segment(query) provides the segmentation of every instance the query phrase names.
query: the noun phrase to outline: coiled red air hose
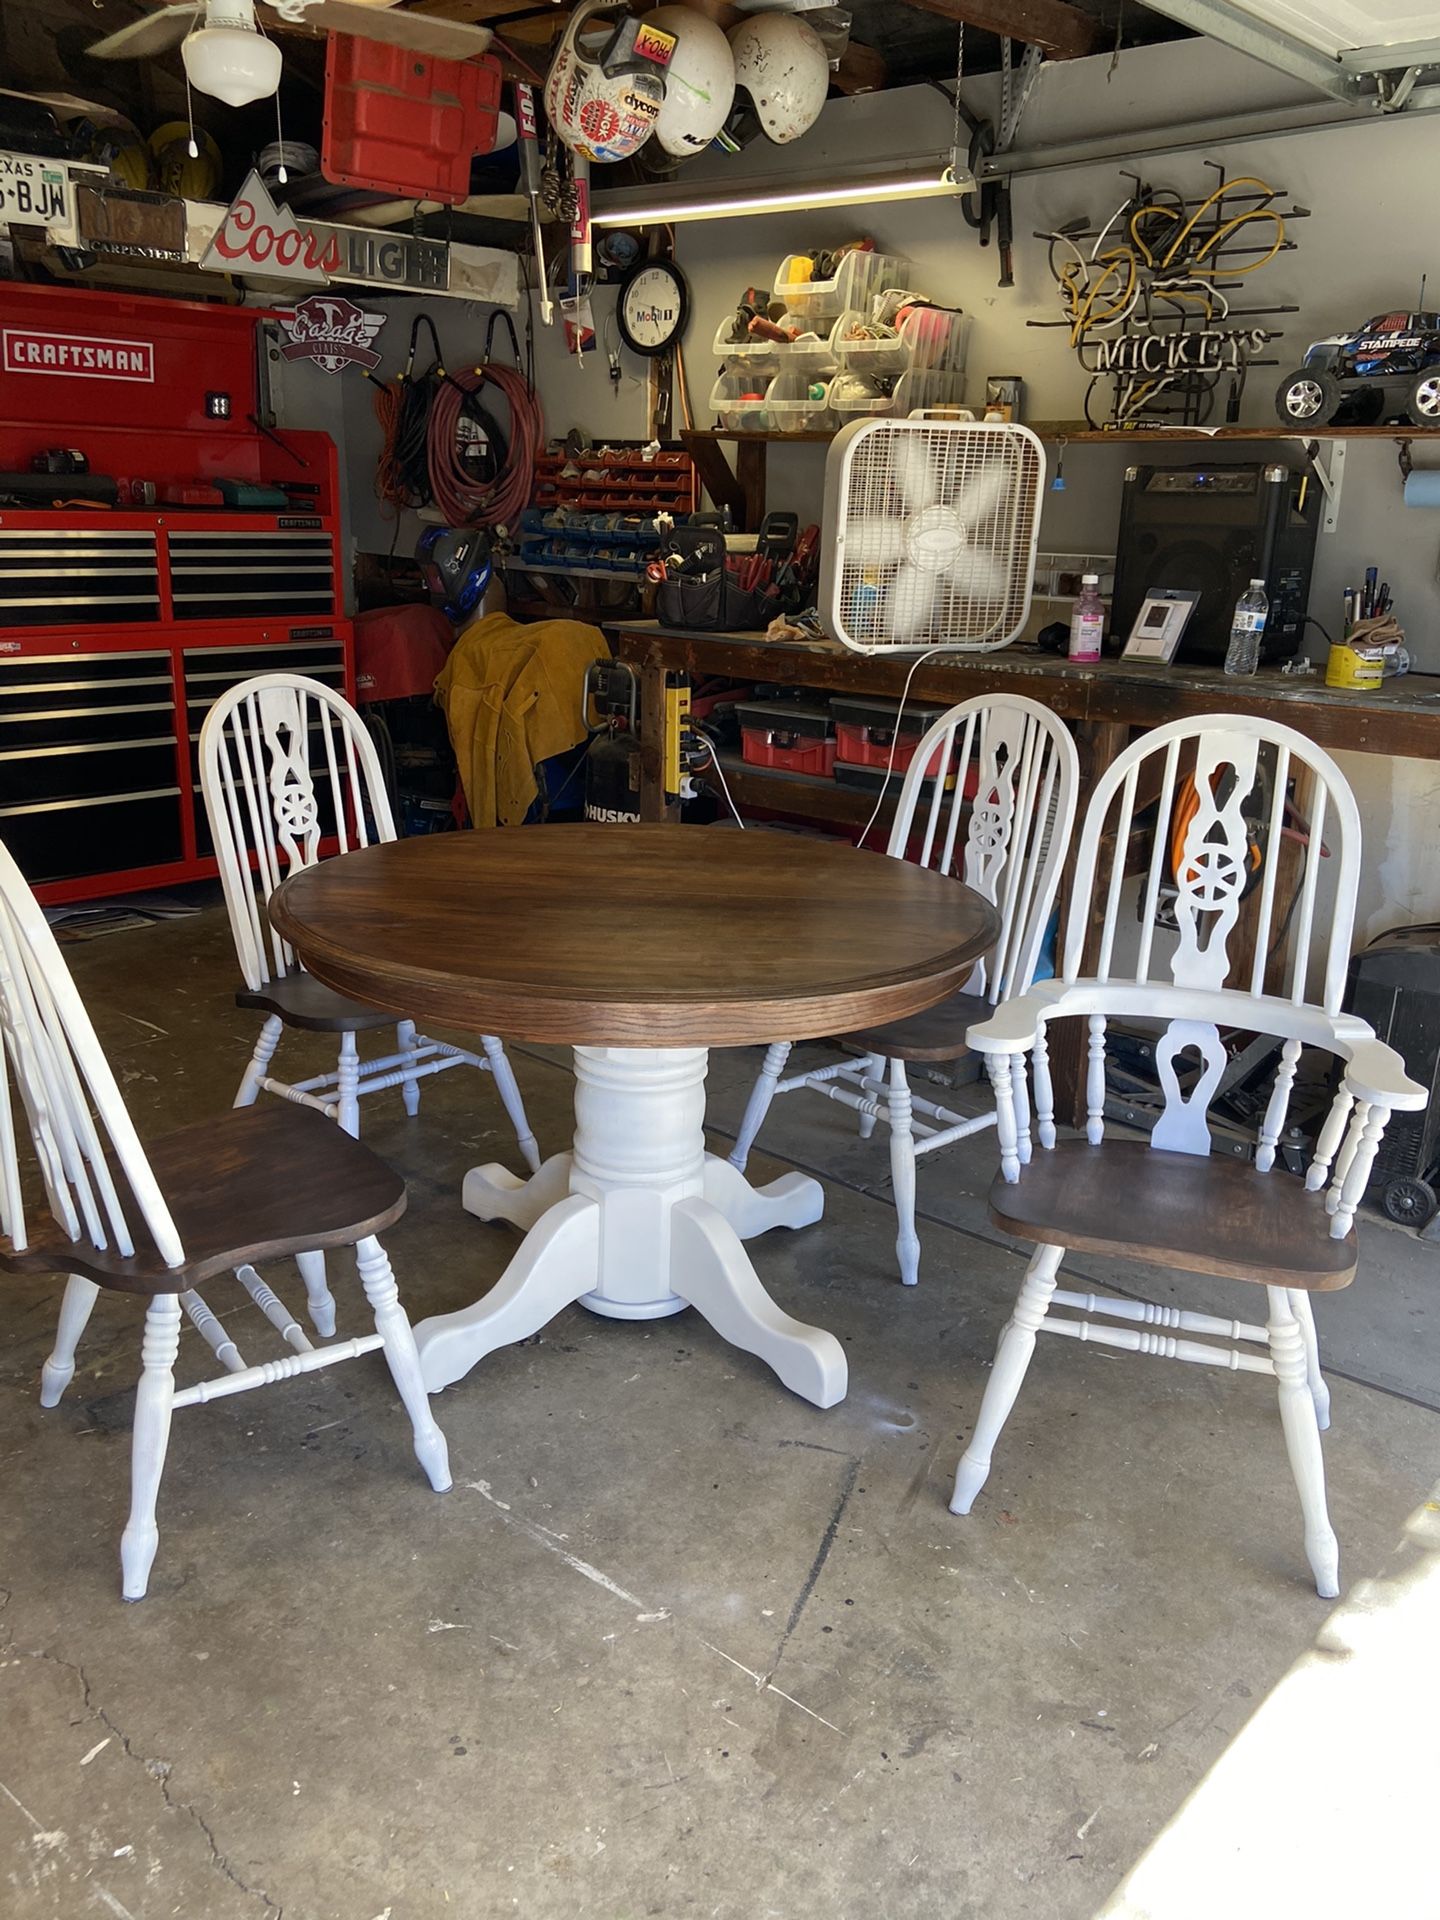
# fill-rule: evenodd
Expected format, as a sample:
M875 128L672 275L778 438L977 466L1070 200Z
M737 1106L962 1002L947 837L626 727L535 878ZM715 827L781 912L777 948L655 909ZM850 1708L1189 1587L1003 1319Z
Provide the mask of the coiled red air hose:
M533 493L536 458L543 444L544 428L540 400L521 371L488 360L483 366L447 374L431 405L428 426L428 462L434 501L451 527L505 525L514 530ZM459 420L467 399L488 384L498 388L508 404L510 418L507 453L500 471L492 483L477 483L463 460L459 437Z

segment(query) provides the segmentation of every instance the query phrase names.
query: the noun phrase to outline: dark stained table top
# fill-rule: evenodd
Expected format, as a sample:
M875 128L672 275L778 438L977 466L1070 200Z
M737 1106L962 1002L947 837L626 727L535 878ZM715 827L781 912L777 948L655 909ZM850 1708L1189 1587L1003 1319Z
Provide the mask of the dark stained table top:
M367 1003L408 1015L519 1040L644 1047L735 1045L844 1033L924 1010L959 988L997 935L994 908L961 883L899 860L801 836L666 826L566 825L446 833L385 844L332 859L290 877L271 900L271 921L321 981Z

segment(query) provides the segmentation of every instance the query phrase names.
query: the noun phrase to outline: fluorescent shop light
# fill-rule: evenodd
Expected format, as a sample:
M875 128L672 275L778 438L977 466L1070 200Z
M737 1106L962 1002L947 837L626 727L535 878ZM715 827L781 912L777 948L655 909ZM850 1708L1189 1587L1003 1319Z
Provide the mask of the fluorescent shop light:
M823 207L944 197L973 191L973 177L948 166L874 175L854 182L796 182L782 188L759 187L727 194L717 192L669 197L643 192L628 196L622 191L596 197L591 216L593 226L631 226L800 211Z

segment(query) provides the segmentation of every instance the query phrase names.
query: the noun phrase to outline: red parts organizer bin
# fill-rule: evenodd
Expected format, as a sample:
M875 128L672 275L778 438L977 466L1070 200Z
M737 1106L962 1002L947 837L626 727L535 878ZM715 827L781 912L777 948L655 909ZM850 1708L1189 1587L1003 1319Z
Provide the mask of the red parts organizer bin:
M327 52L322 157L322 174L330 182L454 204L469 195L472 157L492 152L496 144L502 85L501 63L492 57L460 61L428 57L405 48L347 33L331 33Z
M804 707L784 702L737 703L735 710L742 730L742 753L745 763L827 778L832 774L836 757L835 731L829 709Z
M851 766L876 768L902 774L910 767L922 735L947 709L907 705L901 715L899 702L876 699L835 699L830 707L836 724L836 759ZM943 749L938 747L925 774L936 773Z

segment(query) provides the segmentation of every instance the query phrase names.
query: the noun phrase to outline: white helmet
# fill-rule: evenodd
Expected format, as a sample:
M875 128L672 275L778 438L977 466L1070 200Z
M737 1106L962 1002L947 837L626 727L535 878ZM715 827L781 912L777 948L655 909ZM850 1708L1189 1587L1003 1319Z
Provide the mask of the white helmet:
M584 29L601 13L614 11L618 0L586 0L572 15L547 75L544 96L546 113L558 137L576 152L593 161L610 162L628 158L645 145L655 127L665 95L664 71L675 43L664 31L647 33L642 23L626 16L617 23L604 22L586 34Z
M815 122L827 96L830 76L827 56L817 32L803 19L791 13L765 12L746 20L731 29L728 37L733 54L736 84L750 93L763 131L771 141L783 144L797 139Z
M720 131L731 110L735 88L735 71L730 46L722 30L712 21L686 5L664 5L643 16L642 25L674 37L676 44L665 72L665 97L655 129L655 139L666 152L677 157L688 157L706 148Z

